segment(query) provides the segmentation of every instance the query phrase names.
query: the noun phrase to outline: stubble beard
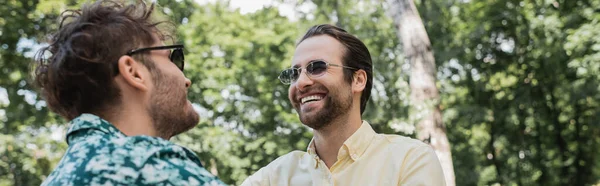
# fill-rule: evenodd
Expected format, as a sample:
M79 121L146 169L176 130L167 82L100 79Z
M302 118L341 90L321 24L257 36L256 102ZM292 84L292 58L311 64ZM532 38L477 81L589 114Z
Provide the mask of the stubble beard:
M152 119L153 124L159 136L167 139L184 132L196 126L199 120L199 116L193 109L189 110L185 109L187 103L187 99L185 95L185 89L172 86L178 84L174 78L170 78L155 69L153 73L153 79L155 83L155 92L151 95L148 110Z
M327 96L324 101L325 101L323 107L319 110L312 112L317 112L313 116L302 114L300 107L296 109L299 114L299 118L303 124L315 130L319 130L331 125L335 120L346 114L350 111L353 101L351 94L347 95L341 95L341 91L337 93L342 96L336 99L333 97Z

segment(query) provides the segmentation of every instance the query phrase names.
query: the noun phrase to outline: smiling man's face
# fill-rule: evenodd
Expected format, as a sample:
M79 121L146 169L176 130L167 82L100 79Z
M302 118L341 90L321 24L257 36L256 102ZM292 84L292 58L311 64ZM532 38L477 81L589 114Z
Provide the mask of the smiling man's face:
M292 66L303 69L298 79L290 85L288 94L291 103L298 113L302 123L316 130L318 130L328 125L336 118L348 114L353 104L351 83L344 80L344 75L343 68L334 66L329 66L324 74L318 77L312 77L307 76L305 68L311 61L319 60L327 62L331 64L343 65L342 60L345 48L338 40L326 35L322 35L309 38L301 42L296 48L292 62Z

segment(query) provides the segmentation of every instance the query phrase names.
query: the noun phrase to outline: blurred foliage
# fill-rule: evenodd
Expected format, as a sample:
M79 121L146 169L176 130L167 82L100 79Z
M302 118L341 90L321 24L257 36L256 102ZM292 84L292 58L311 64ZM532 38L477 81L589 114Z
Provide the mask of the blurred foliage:
M417 4L432 43L438 67L438 84L442 97L442 108L453 155L457 185L587 185L600 183L600 159L597 155L600 148L600 37L600 1L590 0L416 0ZM178 40L186 45L186 74L193 82L188 94L202 118L198 127L175 138L175 142L196 151L208 169L230 184L239 184L247 176L276 158L293 150L305 150L312 135L310 130L301 124L287 99L287 86L280 84L277 78L279 71L289 65L297 39L313 24L332 23L343 27L363 40L371 51L375 69L372 97L363 118L372 123L377 132L413 135L415 118L408 115L409 90L408 81L409 64L405 63L392 21L385 13L386 5L380 1L330 0L276 1L296 8L297 21L281 16L277 7L268 7L246 15L222 2L199 5L193 0L158 0L159 11L178 24ZM76 0L0 0L0 185L39 185L54 167L66 149L64 139L65 121L49 111L31 83L30 70L33 54L47 41L49 32L56 30L58 14L66 9L80 6Z
M599 103L600 42L595 34L600 30L600 1L552 0L548 1L532 0L523 1L507 0L453 1L432 0L420 2L419 7L432 40L440 69L439 77L443 99L444 115L452 148L457 181L457 185L489 185L497 183L503 185L585 185L598 182L598 149L600 140Z

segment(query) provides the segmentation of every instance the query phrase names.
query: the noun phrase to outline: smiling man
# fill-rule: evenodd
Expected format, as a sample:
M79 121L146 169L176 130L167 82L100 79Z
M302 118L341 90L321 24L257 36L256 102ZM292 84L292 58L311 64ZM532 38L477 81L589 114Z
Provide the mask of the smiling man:
M342 29L331 25L317 25L310 28L298 44L292 62L292 67L283 71L279 77L283 84L289 84L289 100L297 112L302 123L313 129L314 136L308 147L307 152L295 151L280 157L245 180L242 185L296 185L300 186L311 185L423 185L440 186L445 185L441 166L432 148L420 141L397 135L377 134L368 122L362 120L361 116L365 109L372 88L372 61L368 50L362 42Z
M35 79L50 109L70 121L66 141L69 146L63 157L54 170L41 185L217 185L224 184L202 166L199 158L189 149L177 145L167 140L192 128L198 123L199 118L187 97L187 90L192 82L183 75L184 61L183 45L164 45L165 39L170 33L158 28L161 21L152 19L154 4L148 6L139 0L140 4L125 5L119 2L106 0L84 5L81 10L67 10L62 15L58 31L54 33L50 45L42 50L37 57L36 75Z

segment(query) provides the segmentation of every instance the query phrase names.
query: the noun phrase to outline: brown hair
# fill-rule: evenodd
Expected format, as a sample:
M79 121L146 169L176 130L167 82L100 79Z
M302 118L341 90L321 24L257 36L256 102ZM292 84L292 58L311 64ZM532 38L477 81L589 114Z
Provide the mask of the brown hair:
M35 81L42 93L50 109L62 116L70 120L84 113L93 113L98 114L119 103L120 99L120 91L113 78L118 74L117 60L129 51L141 46L149 46L156 42L154 34L160 38L166 37L157 26L163 22L156 22L150 17L154 9L154 4L148 6L142 1L137 5L125 5L112 1L98 1L92 4L85 4L81 10L68 10L62 13L58 31L52 35L51 43L36 54ZM154 71L154 64L147 60L140 60L150 71ZM139 55L141 59L146 59L141 55Z
M343 29L329 24L322 24L311 27L298 43L299 44L306 39L314 36L327 35L334 38L346 47L345 48L342 58L343 65L364 70L367 75L367 81L366 86L361 95L361 114L363 113L371 93L373 77L372 76L372 60L368 49L363 42ZM344 78L347 82L352 83L354 70L344 68Z

